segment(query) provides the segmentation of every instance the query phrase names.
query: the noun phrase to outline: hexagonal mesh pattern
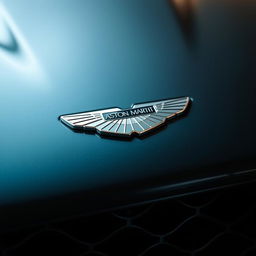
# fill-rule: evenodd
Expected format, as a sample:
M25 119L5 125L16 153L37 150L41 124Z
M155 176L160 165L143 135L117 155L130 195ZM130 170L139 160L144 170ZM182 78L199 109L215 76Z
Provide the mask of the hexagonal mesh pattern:
M203 193L178 199L165 200L154 203L90 217L82 217L68 221L60 222L12 233L0 235L0 244L2 256L30 255L37 256L46 255L97 256L116 256L127 255L152 256L179 255L183 256L224 255L256 255L256 189L253 184L225 190Z

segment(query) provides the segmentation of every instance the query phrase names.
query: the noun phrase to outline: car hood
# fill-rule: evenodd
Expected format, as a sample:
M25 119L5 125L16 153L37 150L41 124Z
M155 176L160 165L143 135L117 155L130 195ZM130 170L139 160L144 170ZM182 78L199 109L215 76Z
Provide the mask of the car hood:
M153 189L183 181L188 181L255 168L255 132L256 128L255 115L255 41L252 37L255 33L255 22L247 7L243 13L240 7L208 2L198 5L188 24L182 19L177 18L178 13L168 1L140 0L133 1L63 0L14 1L10 0L0 4L1 28L3 32L0 36L0 106L1 112L0 175L0 205L19 203L35 199L44 199L80 191L89 191L86 197L90 197L95 193L99 194L102 188L108 188L121 195L122 189L128 184L139 184L142 189ZM58 120L59 115L116 106L125 109L135 103L189 95L193 102L187 115L172 122L166 127L146 137L128 140L107 138L92 134L75 133ZM114 189L118 185L118 191Z

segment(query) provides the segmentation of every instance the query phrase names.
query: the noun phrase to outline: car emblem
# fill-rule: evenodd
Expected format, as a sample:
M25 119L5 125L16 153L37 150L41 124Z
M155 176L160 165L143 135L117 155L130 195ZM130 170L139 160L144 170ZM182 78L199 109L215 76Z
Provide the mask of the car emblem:
M121 109L116 107L105 109L78 113L65 115L62 115L58 118L69 127L75 130L90 131L94 131L102 135L132 136L133 134L142 135L157 128L168 120L184 112L187 108L190 101L190 97L181 97L179 98L175 98L136 104L132 105L132 107L128 109Z

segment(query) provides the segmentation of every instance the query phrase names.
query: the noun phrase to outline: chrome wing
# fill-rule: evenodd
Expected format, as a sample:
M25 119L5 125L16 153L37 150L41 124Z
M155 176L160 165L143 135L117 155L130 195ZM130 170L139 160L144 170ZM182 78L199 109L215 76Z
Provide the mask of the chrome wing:
M156 128L175 116L180 114L185 111L189 104L190 98L188 97L176 98L135 104L129 109L112 108L101 110L91 111L74 114L64 115L60 116L60 120L72 129L81 130L94 130L100 134L104 134L129 136L135 133L141 135Z

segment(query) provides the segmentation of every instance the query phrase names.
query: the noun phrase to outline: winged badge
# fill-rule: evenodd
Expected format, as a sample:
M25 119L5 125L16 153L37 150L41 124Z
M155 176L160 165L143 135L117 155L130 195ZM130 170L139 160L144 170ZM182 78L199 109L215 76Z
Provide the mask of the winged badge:
M110 108L101 110L89 111L80 113L63 115L58 118L66 125L75 130L95 131L101 134L107 135L130 136L134 134L142 135L158 127L163 124L168 120L184 112L187 108L190 101L190 97L178 97L180 98L175 98L143 103L133 104L130 109Z

